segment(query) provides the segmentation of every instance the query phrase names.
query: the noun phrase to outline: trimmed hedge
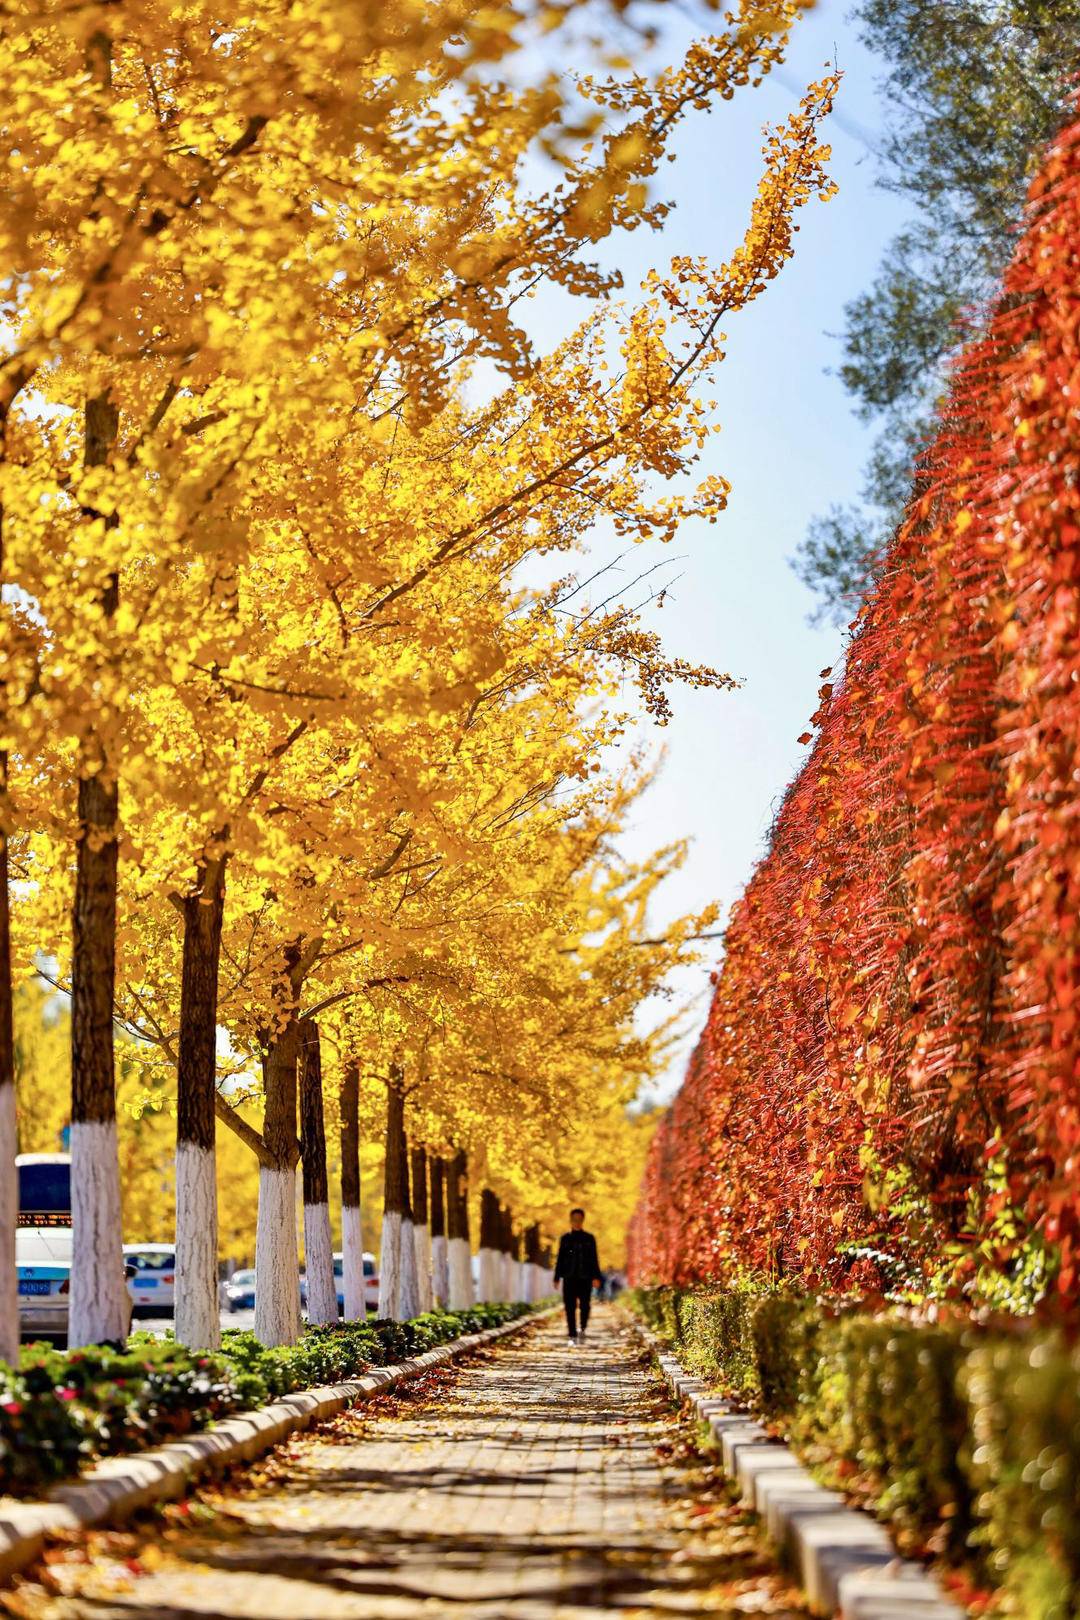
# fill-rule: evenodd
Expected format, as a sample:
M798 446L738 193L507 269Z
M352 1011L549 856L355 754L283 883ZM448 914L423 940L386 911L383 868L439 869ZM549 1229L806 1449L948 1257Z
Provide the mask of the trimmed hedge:
M1025 1319L980 1324L959 1316L930 1321L900 1309L880 1311L780 1290L735 1289L688 1291L665 1288L634 1291L630 1300L647 1322L677 1349L687 1368L711 1379L789 1436L820 1476L855 1493L893 1526L906 1552L939 1554L974 1568L980 1581L1000 1587L1005 1612L1033 1620L1073 1620L1080 1612L1080 1348Z
M219 1353L196 1354L173 1342L136 1333L122 1352L96 1347L67 1352L36 1343L23 1347L17 1371L0 1362L0 1493L31 1494L101 1457L138 1450L199 1429L232 1412L249 1409L298 1389L342 1381L375 1366L390 1365L466 1334L482 1331L530 1313L530 1304L481 1304L464 1311L427 1313L406 1323L378 1322L307 1328L296 1346L267 1349L248 1331L226 1330Z

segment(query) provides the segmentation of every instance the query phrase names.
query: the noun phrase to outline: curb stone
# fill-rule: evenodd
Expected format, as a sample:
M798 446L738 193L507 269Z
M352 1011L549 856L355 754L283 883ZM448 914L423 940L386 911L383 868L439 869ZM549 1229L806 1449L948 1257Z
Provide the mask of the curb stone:
M544 1309L493 1328L455 1339L394 1366L377 1368L346 1382L293 1393L263 1407L223 1419L213 1429L142 1452L103 1459L78 1478L55 1487L45 1500L27 1502L0 1496L0 1582L37 1560L49 1538L120 1521L153 1504L182 1497L199 1476L256 1458L294 1433L328 1419L392 1387L540 1320L550 1312Z
M720 1448L724 1471L740 1486L742 1502L761 1517L770 1539L798 1574L814 1612L847 1620L963 1620L966 1611L947 1596L934 1576L919 1564L900 1558L884 1525L848 1504L842 1493L820 1486L786 1443L773 1439L759 1422L710 1392L702 1381L689 1375L642 1324L634 1324L656 1356L663 1377L709 1427Z

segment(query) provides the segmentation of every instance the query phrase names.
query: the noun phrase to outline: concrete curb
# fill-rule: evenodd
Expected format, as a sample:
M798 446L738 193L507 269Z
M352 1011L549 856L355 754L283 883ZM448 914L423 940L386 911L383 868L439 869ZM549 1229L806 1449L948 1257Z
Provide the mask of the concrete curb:
M292 1434L331 1417L384 1391L550 1315L550 1308L444 1344L396 1366L375 1368L361 1377L343 1383L296 1392L265 1407L227 1417L210 1430L143 1452L103 1459L76 1480L55 1487L44 1501L24 1502L0 1496L0 1580L4 1580L39 1558L49 1537L120 1521L155 1503L181 1498L199 1476L256 1458Z
M799 1577L814 1612L846 1620L963 1620L966 1611L945 1594L935 1577L918 1564L900 1558L884 1525L848 1503L842 1494L819 1485L788 1445L769 1436L760 1423L708 1391L701 1381L687 1374L676 1359L638 1324L670 1385L710 1428L721 1450L724 1471L739 1484L743 1503L759 1515L771 1540Z

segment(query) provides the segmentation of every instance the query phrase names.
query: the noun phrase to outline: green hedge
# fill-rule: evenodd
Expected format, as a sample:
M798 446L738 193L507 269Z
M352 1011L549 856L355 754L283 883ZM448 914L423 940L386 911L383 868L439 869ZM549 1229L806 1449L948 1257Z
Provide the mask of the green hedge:
M0 1493L29 1494L101 1457L141 1449L204 1427L231 1412L247 1409L297 1389L341 1381L376 1365L390 1365L460 1336L492 1327L528 1314L532 1306L514 1303L478 1305L466 1311L428 1313L405 1323L384 1322L307 1328L296 1346L266 1349L247 1331L226 1330L219 1353L193 1354L174 1342L136 1333L123 1352L94 1347L68 1352L37 1344L24 1346L17 1371L0 1362Z
M821 1477L855 1491L895 1528L900 1545L912 1553L934 1552L973 1568L981 1582L1000 1587L1006 1612L1032 1620L1073 1620L1080 1612L1080 1352L1058 1333L1025 1320L979 1324L962 1317L929 1321L900 1310L879 1312L782 1290L636 1290L631 1301L649 1324L675 1347L688 1368L712 1379L788 1435Z

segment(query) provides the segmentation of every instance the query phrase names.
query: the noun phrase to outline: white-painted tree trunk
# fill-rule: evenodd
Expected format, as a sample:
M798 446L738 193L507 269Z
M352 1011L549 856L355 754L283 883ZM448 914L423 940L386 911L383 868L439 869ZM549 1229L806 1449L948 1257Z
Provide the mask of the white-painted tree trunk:
M15 1162L17 1142L14 1084L6 1082L0 1086L0 1358L13 1366L19 1358L19 1326L15 1242L18 1208L18 1180ZM6 987L0 987L1 994Z
M316 1324L336 1324L339 1319L329 1209L326 1203L304 1205L305 1266L307 1285L307 1310L309 1322Z
M447 1309L449 1305L450 1289L447 1238L442 1234L432 1237L432 1283L433 1303L437 1309Z
M418 1314L431 1311L433 1304L432 1269L432 1244L430 1228L426 1222L414 1226L418 1304Z
M517 1267L513 1257L510 1253L504 1251L502 1258L500 1299L505 1302L513 1301L516 1297L516 1275Z
M344 1317L346 1321L365 1321L367 1314L363 1260L363 1248L361 1210L354 1206L342 1206Z
M530 1298L529 1290L528 1267L526 1261L515 1262L515 1270L516 1276L514 1292L511 1297L518 1302L528 1302Z
M71 1130L72 1254L69 1336L69 1348L126 1339L130 1317L130 1305L124 1272L119 1166L115 1120L101 1121L74 1121Z
M477 1302L482 1303L490 1303L497 1299L498 1275L498 1252L487 1247L482 1247L478 1253L478 1273Z
M380 1276L378 1315L381 1319L400 1320L399 1310L401 1286L401 1245L402 1217L400 1212L384 1212L382 1223L379 1272Z
M215 1153L192 1142L180 1142L177 1147L176 1174L175 1336L179 1343L193 1349L217 1349L220 1344L220 1312L217 1269L218 1223Z
M468 1241L464 1238L454 1238L448 1239L449 1279L449 1308L454 1311L468 1309L474 1302L471 1266L471 1259Z
M296 1222L296 1175L294 1169L271 1168L261 1164L256 1239L255 1336L266 1346L290 1345L296 1342L300 1333L299 1273Z
M415 1228L411 1219L407 1217L402 1219L400 1241L400 1256L399 1320L409 1321L419 1314L419 1295L416 1253Z

